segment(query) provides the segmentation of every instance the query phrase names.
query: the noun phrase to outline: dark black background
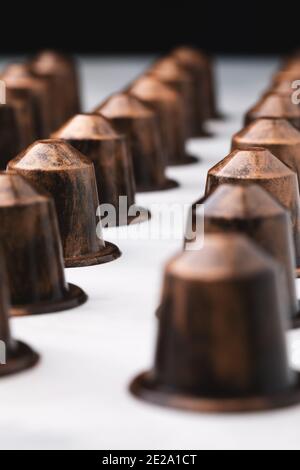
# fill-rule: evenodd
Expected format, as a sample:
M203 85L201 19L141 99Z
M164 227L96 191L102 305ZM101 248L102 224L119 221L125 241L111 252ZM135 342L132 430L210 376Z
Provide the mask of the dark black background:
M53 2L49 3L18 3L1 5L0 40L0 53L21 53L32 52L42 48L49 47L71 52L111 54L123 54L164 53L174 46L183 43L199 46L212 53L227 54L282 54L300 46L300 20L299 3L290 2L226 2L208 1L180 2L181 6L176 6L161 0L161 2L95 2L85 1L78 3Z

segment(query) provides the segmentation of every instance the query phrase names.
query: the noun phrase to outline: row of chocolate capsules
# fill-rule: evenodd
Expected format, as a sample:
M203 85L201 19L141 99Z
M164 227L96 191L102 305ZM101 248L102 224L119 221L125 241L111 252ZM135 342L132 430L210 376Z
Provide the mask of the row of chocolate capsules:
M151 191L176 188L178 183L166 177L165 170L168 164L176 165L196 162L196 158L186 153L185 144L188 137L204 134L194 130L200 121L201 129L205 120L217 116L211 62L201 53L192 49L180 48L155 64L121 93L115 93L94 109L92 113L80 113L73 116L51 135L52 138L68 142L94 162L97 186L101 204L112 206L116 212L116 218L108 220L110 225L120 225L147 220L152 216L146 209L135 206L135 192ZM43 155L40 151L42 142L37 142L28 150L31 154L39 148L39 153L32 168L27 162L23 176L29 176L31 171L45 170ZM128 211L120 211L120 197L126 197L127 208L138 215L128 216ZM19 158L8 165L19 172L22 165ZM51 140L43 142L46 153L46 146L52 144ZM22 159L26 158L23 152Z
M100 222L97 223L96 213L99 206L97 187L93 162L65 141L48 140L36 142L16 158L10 161L6 172L0 172L0 214L1 218L0 241L6 266L11 298L11 306L9 310L11 316L23 316L62 311L79 306L88 300L84 290L75 285L66 283L63 267L80 267L106 263L118 258L121 254L118 248L111 243L104 241ZM0 345L5 344L9 353L5 329L0 330ZM7 368L1 365L0 375L5 375Z
M118 208L118 197L125 194L130 204L135 210L116 221L116 225L138 222L150 217L148 211L134 206L135 198L135 185L129 152L125 138L116 132L109 121L99 114L76 114L48 140L40 140L35 142L8 163L6 174L0 180L0 188L6 184L8 180L15 186L16 175L23 176L40 196L46 191L53 199L57 213L65 267L88 266L114 260L120 256L120 251L116 246L103 240L100 223L96 229L96 211L99 206L97 193L101 193L101 200ZM37 294L32 306L34 313L58 310L52 300L50 288L49 296ZM35 277L30 275L30 287L34 289ZM32 309L22 308L22 312L32 313ZM60 100L63 103L65 96L61 91ZM24 284L24 291L28 291L28 286ZM87 158L81 154L80 149L86 154ZM17 236L12 240L17 243ZM68 308L64 305L58 309ZM146 117L146 125L150 124ZM32 262L32 269L36 268Z
M5 345L7 360L0 368L0 376L19 371L37 362L36 355L27 348L14 343L9 336L8 323L6 316L7 312L12 316L32 315L62 311L79 306L88 300L84 291L75 285L66 283L64 272L64 267L84 266L109 262L121 255L117 247L103 240L100 226L96 227L96 211L99 204L93 163L67 143L53 141L44 143L40 141L10 164L18 167L17 171L0 172L0 213L1 217L0 240L2 250L2 257L5 261L11 306L7 308L0 312L0 346ZM43 155L43 161L47 171L41 171L39 155ZM65 166L65 173L61 168L61 161ZM27 175L27 163L31 170ZM36 172L31 169L37 164ZM6 285L3 278L0 285Z
M9 64L0 74L1 93L0 116L1 128L0 151L0 169L4 170L8 161L37 139L46 138L70 117L80 111L80 102L79 83L76 65L72 58L52 51L43 51L27 61Z
M187 138L206 134L204 127L207 119L218 117L215 94L212 62L200 51L182 46L155 63L138 79L126 88L126 92L114 95L95 109L94 113L101 114L112 121L118 132L126 134L129 139L132 155L134 172L138 191L169 189L177 186L177 183L166 178L164 171L167 163L172 165L192 163L198 160L186 154L185 143ZM5 169L7 162L18 153L38 138L49 137L49 133L56 131L55 136L64 138L65 132L77 145L80 140L82 149L95 155L92 150L85 148L92 146L90 141L100 137L106 138L111 131L104 125L94 125L97 129L93 136L77 129L80 106L78 79L75 65L71 58L49 51L44 51L31 60L21 64L12 64L3 71L1 78L6 86L8 104L0 107L4 125L2 127L8 130L0 143L0 154L1 168ZM80 119L92 120L91 116ZM103 203L110 202L104 197ZM77 120L74 127L72 119ZM65 122L66 127L59 128ZM66 122L70 116L71 121Z
M118 134L124 135L129 145L130 152L127 165L128 169L132 166L137 192L165 190L176 188L179 183L166 177L165 170L168 165L183 165L197 162L197 158L187 153L185 147L186 140L191 137L207 135L204 129L204 123L208 119L217 117L213 79L213 71L211 62L199 51L188 48L179 48L164 58L156 62L140 76L121 91L113 94L97 106L90 115L75 116L53 135L57 138L66 139L95 161L95 154L92 144L87 142L89 136L82 130L84 126L78 122L85 120L100 122L100 115L102 119L102 125L98 127L96 139L106 138L111 131L105 122L106 118L114 128ZM101 194L101 199L106 204L106 200Z
M79 80L75 63L70 57L66 57L54 52L45 51L35 58L24 63L10 65L3 71L2 76L8 97L12 91L24 95L24 103L30 108L29 104L34 103L33 112L29 113L39 127L39 131L19 143L17 129L7 123L3 123L0 144L1 165L3 169L7 166L24 176L40 190L54 184L54 179L60 175L70 179L67 170L71 165L78 170L76 180L73 184L73 192L69 192L67 196L79 199L79 195L75 194L79 187L85 189L84 174L84 166L78 158L79 152L67 152L64 143L69 142L76 148L84 152L94 165L97 190L100 195L102 204L109 204L115 207L117 213L110 216L110 225L120 225L147 220L150 216L150 212L135 205L135 185L131 159L125 138L117 133L106 119L97 114L80 114L80 103ZM115 257L118 251L107 244L107 250L99 255L99 246L94 243L94 236L84 233L88 247L81 250L86 256L84 263L79 257L83 254L70 249L65 254L67 267L71 264L78 266L95 264L95 255L100 262L109 257ZM70 205L67 225L63 228L62 220L64 209L61 205L58 187L52 188L49 192L54 195L60 224L63 246L68 231L73 227L69 227L72 218ZM119 213L119 196L126 196L130 211ZM15 115L15 110L10 102L1 107L3 117L8 113L12 119ZM55 167L50 163L49 154L54 154L56 162ZM17 154L16 149L23 148L14 162L10 160ZM67 188L60 182L64 195ZM46 136L52 139L34 140ZM21 119L19 123L25 124L28 120ZM35 180L39 172L39 185ZM79 236L83 235L84 229L80 230ZM24 144L31 142L29 148ZM26 161L26 172L23 167ZM18 145L10 146L11 142ZM86 259L90 253L90 260Z
M134 176L141 175L138 179L138 189L143 191L175 187L176 183L166 178L162 169L163 153L158 145L161 129L155 113L129 93L116 96L116 107L130 112L128 117L109 115L110 121L101 115L102 108L90 114L76 114L52 135L52 139L37 141L8 163L8 172L0 174L0 190L3 194L0 210L5 218L3 225L4 252L9 270L9 281L12 288L12 315L23 315L62 310L81 304L86 300L86 294L79 288L65 283L63 267L86 266L111 261L121 255L117 247L103 240L100 223L96 228L95 214L99 203L97 193L101 193L101 202L109 203L118 208L118 196L126 195L133 206L135 201L135 189ZM27 101L35 96L36 104L44 102L36 95L37 77L23 65L11 66L3 76L15 75L18 91L27 90ZM145 209L137 208L137 214L117 220L116 225L142 221L150 216ZM125 138L117 133L112 124L128 138L133 155L141 160L134 167L135 171L133 176L130 154ZM20 230L14 230L14 237L9 238L7 234L12 225L16 212L21 221ZM185 134L181 142L182 153L179 158L191 161L184 152ZM66 82L66 74L62 81L60 73L51 83L62 84ZM67 109L63 104L65 96L60 87L60 108ZM175 90L166 88L172 98L178 99ZM109 111L112 103L109 99L104 105ZM57 63L52 53L50 63ZM13 263L13 252L19 262ZM22 233L28 235L21 241ZM41 124L41 115L36 121ZM75 76L69 75L69 82ZM24 74L22 80L16 77ZM3 164L8 157L6 152ZM43 230L47 226L47 235ZM83 151L87 158L78 151ZM157 81L157 85L164 84Z
M23 97L22 108L29 110L28 104L33 103L36 114L28 112L27 116L35 116L35 121L41 128L34 134L27 134L27 140L18 140L18 133L29 121L24 114L19 115L15 103L9 100L1 106L0 113L3 118L1 130L1 165L3 169L8 162L8 170L0 172L0 208L1 220L0 239L2 250L1 264L4 260L7 270L1 280L0 342L1 352L5 352L6 359L0 367L0 376L15 373L37 363L39 356L26 345L12 340L9 330L8 315L14 316L33 315L67 310L83 304L87 299L86 293L79 287L65 282L64 267L86 266L108 262L120 257L120 250L114 245L104 241L100 223L97 227L96 212L99 206L97 187L93 162L66 142L53 140L38 140L12 160L8 160L20 146L48 133L72 115L79 112L78 93L73 93L74 101L71 108L71 96L64 93L64 89L70 89L71 74L73 74L74 89L78 90L73 64L54 54L47 53L32 62L45 65L45 76L39 77L33 73L28 64L21 64L8 67L3 74L6 91L9 97L12 92ZM7 294L3 291L7 283L11 300L6 300ZM64 65L69 68L69 79L64 72ZM18 142L14 148L11 142ZM53 105L54 115L49 104ZM4 276L8 278L5 284Z
M271 83L268 89L264 92L262 96L248 112L245 117L245 125L249 124L259 118L280 118L285 119L291 123L296 129L300 130L300 108L299 104L300 68L300 53L297 53L285 59L281 65L280 69L274 73Z
M152 403L195 411L230 412L254 411L289 406L300 402L300 374L289 367L285 334L287 329L300 327L300 310L295 288L295 276L299 277L300 259L300 208L299 185L300 136L292 116L255 116L250 124L247 112L245 128L232 137L232 152L208 172L205 193L192 207L185 235L184 250L167 264L160 307L157 312L159 327L154 365L150 371L139 375L129 386L134 395Z
M64 268L61 245L53 202L45 195L38 193L19 176L0 173L0 183L1 205L0 209L2 221L1 236L2 254L1 258L0 329L0 338L4 356L0 369L1 377L21 371L35 365L39 358L36 352L22 342L13 340L11 336L8 317L44 313L68 309L86 302L87 296L79 287L65 283ZM46 137L51 130L70 116L70 111L58 120L58 112L66 112L61 109L59 95L67 90L65 81L58 77L69 75L69 66L74 72L74 77L76 81L74 65L63 57L49 52L45 52L35 57L30 63L14 64L8 66L1 75L1 93L0 116L1 125L0 148L0 168L4 170L8 161L22 149L38 138ZM77 99L72 112L78 112L79 103Z
M109 221L112 226L146 220L151 216L147 209L134 207L136 191L148 191L170 189L178 186L177 182L166 177L165 170L167 162L177 164L198 161L185 153L185 140L193 134L192 129L199 120L194 113L205 109L206 118L216 116L215 112L212 71L209 61L199 53L193 50L182 48L174 52L166 62L172 65L166 77L156 77L156 72L146 72L143 78L134 83L125 93L117 93L99 106L92 113L86 114L75 113L73 105L73 116L51 135L52 138L63 140L68 142L94 162L97 186L101 204L111 204L117 211L116 220ZM60 72L55 75L56 80L51 82L51 88L58 89L54 84L71 83L70 90L77 90L74 95L78 96L78 83L73 64L65 59L63 68L61 58L49 53L43 53L44 61L38 60L32 62L51 63L53 69ZM32 95L36 88L36 76L32 76L32 67L26 71L26 81L23 76L25 65L15 65L10 67L2 74L12 79L6 83L18 82L18 87ZM30 174L30 170L46 170L42 153L39 153L40 164L35 161L34 169L27 163L25 176ZM127 199L127 211L119 212L119 200L122 195ZM207 102L197 94L197 85L201 81L200 92L205 97L210 96ZM127 216L129 206L133 212L140 208L140 215ZM64 93L60 87L60 99L63 103L68 92ZM69 69L69 80L66 73L62 73L61 69ZM19 162L14 168L18 171L23 165ZM45 66L37 68L41 72L49 69ZM36 142L35 146L40 152L41 142ZM203 93L204 88L208 89L209 93ZM45 152L47 142L43 142ZM32 154L33 148L27 150ZM191 113L195 118L190 119ZM157 68L155 63L153 70ZM41 123L40 117L37 121Z
M15 173L24 177L41 194L45 191L54 198L62 244L65 266L70 267L86 266L110 261L120 256L120 252L116 246L104 242L101 232L101 225L96 228L96 212L99 206L98 193L99 182L95 176L95 167L92 161L83 155L64 140L46 139L36 141L7 163L7 152L1 163ZM34 58L22 64L9 65L2 74L6 88L26 94L27 102L33 101L35 105L34 109L39 111L36 116L36 121L43 129L39 135L45 135L75 114L77 116L80 109L79 84L76 67L72 59L53 52L45 51ZM81 128L81 132L98 132L92 128L95 122L86 120L90 116L84 116L74 123ZM110 148L111 154L122 162L126 150L116 142L116 148ZM104 125L115 138L116 134L108 123L99 117L98 127ZM111 188L108 183L104 187L107 194L114 194L115 175L113 175ZM125 181L130 178L126 166L118 169ZM105 149L97 148L99 164L101 168L101 152L105 153ZM51 125L44 126L42 116L46 116ZM105 168L107 178L102 178L101 183L108 182L108 168ZM6 141L3 137L5 128L2 128L0 141ZM14 180L13 174L8 172L9 177ZM11 105L2 105L8 109ZM1 180L4 186L4 176ZM125 184L122 179L120 184Z
M66 283L64 272L63 250L59 233L59 228L53 199L44 192L37 192L21 175L9 172L0 172L0 206L1 226L0 231L1 259L0 326L0 342L1 354L0 377L20 371L36 364L38 360L37 354L24 344L13 340L10 334L8 316L16 316L33 315L70 309L83 304L87 299L85 292L75 285Z

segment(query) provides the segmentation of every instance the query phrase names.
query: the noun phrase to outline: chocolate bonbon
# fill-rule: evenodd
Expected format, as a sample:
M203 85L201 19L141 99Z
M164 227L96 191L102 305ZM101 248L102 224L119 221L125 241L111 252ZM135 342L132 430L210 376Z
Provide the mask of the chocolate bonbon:
M240 235L230 234L206 235L204 245L199 251L186 251L174 257L166 266L155 359L153 369L136 377L130 387L132 393L142 399L159 405L195 411L214 412L241 412L263 410L297 404L300 399L300 389L299 374L289 368L285 337L286 319L279 296L279 268L277 263L248 239Z
M62 140L49 139L36 142L9 163L8 168L23 176L39 191L45 191L53 197L55 203L62 243L64 258L66 267L81 267L104 263L112 261L120 256L120 251L114 244L104 241L101 230L101 224L96 215L99 205L95 175L93 163L74 148Z

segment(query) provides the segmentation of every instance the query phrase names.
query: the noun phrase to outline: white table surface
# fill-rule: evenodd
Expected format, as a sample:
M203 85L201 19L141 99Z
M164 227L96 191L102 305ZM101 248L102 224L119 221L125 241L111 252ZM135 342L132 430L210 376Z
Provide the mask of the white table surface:
M0 449L6 449L256 449L300 449L300 407L265 413L240 415L216 415L194 414L152 406L136 400L128 393L128 383L137 373L151 366L156 334L154 311L158 303L164 262L181 247L181 240L144 241L118 240L116 231L106 230L105 237L118 243L123 253L122 258L110 264L87 268L67 270L67 279L85 289L90 300L82 307L63 313L16 319L12 321L14 335L26 341L42 354L40 365L29 371L0 381ZM220 96L220 107L231 117L228 121L211 123L210 128L216 132L215 138L190 141L189 147L204 158L200 164L168 170L169 175L181 182L181 189L138 196L138 202L148 207L154 202L174 202L191 203L202 194L207 170L228 153L231 135L240 129L242 113L254 102L265 87L276 64L275 60L246 60L229 58L218 61L218 72ZM110 93L121 88L147 65L149 58L103 59L81 59L85 110L91 109ZM291 360L295 367L300 367L300 332L289 333ZM151 225L155 227L158 215L155 211Z

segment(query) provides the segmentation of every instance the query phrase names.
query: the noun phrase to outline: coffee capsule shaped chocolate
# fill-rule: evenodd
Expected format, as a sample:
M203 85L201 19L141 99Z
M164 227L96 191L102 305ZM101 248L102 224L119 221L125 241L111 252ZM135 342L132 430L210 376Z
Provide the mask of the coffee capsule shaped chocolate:
M34 141L36 137L35 131L34 120L34 106L32 98L29 93L25 90L14 87L6 87L6 92L7 104L13 107L15 114L19 131L19 151Z
M158 116L148 107L143 104L140 100L128 93L119 93L112 95L94 111L109 119L118 132L126 136L130 147L133 160L134 174L138 192L166 190L177 187L178 183L167 178L165 174L166 158L160 132Z
M40 78L31 74L28 66L23 63L13 63L5 68L2 74L2 78L5 82L8 88L12 88L22 90L27 93L33 104L34 126L36 138L42 138L49 137L51 130L51 92L49 84L42 78Z
M166 266L156 353L153 369L138 376L131 384L131 392L139 398L159 405L180 408L192 411L217 412L247 412L288 406L300 402L300 374L289 369L285 333L287 324L285 308L281 301L279 283L281 268L275 260L243 235L231 234L206 235L203 248L196 251L184 251L172 259Z
M0 214L1 218L0 235L0 242L3 247L10 289L12 307L11 314L17 316L54 312L73 308L87 301L87 295L77 286L65 282L62 251L54 203L48 195L39 193L21 176L12 172L0 172Z
M215 117L215 97L214 86L211 74L211 68L207 57L202 52L190 47L181 46L174 50L171 55L176 61L191 78L193 80L194 88L195 118L195 130L197 133L197 121L199 124L198 132L199 136L207 134L203 130L203 124L207 119L211 119Z
M73 117L52 136L65 140L89 158L94 164L98 193L100 196L102 205L111 205L115 211L110 221L106 216L109 226L132 224L142 222L149 219L151 216L148 210L135 205L135 191L136 191L131 153L125 136L118 134L114 129L109 121L99 114L81 114Z
M248 111L245 117L245 125L247 126L252 122L257 119L264 118L280 118L285 119L291 123L295 127L300 131L300 106L293 104L290 96L283 96L277 93L269 93L262 98L257 104Z
M258 119L233 136L232 141L232 150L239 149L248 149L254 147L265 147L280 160L296 172L299 183L300 171L300 132L286 120L282 119Z
M300 326L299 308L296 294L294 277L295 263L295 253L293 243L291 219L286 209L275 199L261 187L255 184L242 185L236 184L222 184L204 201L204 205L195 211L196 220L196 227L201 227L200 237L202 236L203 224L202 218L204 212L204 231L205 235L213 233L224 233L239 232L246 235L277 260L283 267L282 275L281 290L288 317L294 326ZM200 218L199 225L197 221L198 216ZM197 233L195 238L197 242Z
M102 239L101 222L97 223L96 213L99 206L97 188L93 163L74 148L63 140L51 140L38 141L33 144L9 163L8 168L21 175L39 191L45 191L53 197L55 203L63 249L63 253L66 267L80 267L106 263L112 261L120 256L120 251L116 246Z
M300 236L300 202L298 181L296 173L278 159L267 149L258 147L258 148L253 147L245 150L235 150L209 170L207 176L205 195L207 197L222 184L238 184L242 185L253 184L259 185L272 195L290 214L292 223L294 243L297 250L297 259L300 260L299 256Z
M205 132L202 128L203 120L198 124L196 121L197 118L195 114L195 91L193 79L177 62L173 57L169 56L163 58L156 62L148 69L147 74L155 77L163 83L169 86L179 94L182 100L184 107L184 114L186 123L185 127L186 131L186 138L197 137L199 133L199 127L200 125L201 133Z
M73 57L66 56L54 51L46 51L41 52L30 61L29 64L30 69L33 74L48 80L49 85L52 89L54 103L53 107L55 114L53 117L52 130L56 130L60 126L68 119L75 114L79 113L80 111L79 82L75 63L72 58Z
M203 131L203 122L212 117L210 89L210 81L206 61L202 54L195 49L187 47L179 47L170 54L174 57L176 61L185 71L192 78L194 86L194 108L195 124L200 123L198 131L200 135ZM197 132L196 125L194 130Z
M199 161L194 157L187 154L185 150L186 124L184 109L184 105L181 96L175 90L161 82L155 77L144 75L133 83L129 90L130 94L134 95L145 104L149 106L156 112L159 119L162 138L167 155L167 164L172 166L193 163Z
M20 130L16 113L15 109L12 105L3 103L0 102L0 127L1 131L0 140L0 170L4 170L9 160L15 156L19 152L21 144L21 139Z
M198 110L201 112L204 119L217 119L222 117L217 108L216 100L215 80L213 67L213 63L210 57L200 50L192 47L182 46L175 49L172 53L172 55L185 70L192 75L197 86L198 90Z
M3 253L1 253L0 260L0 378L5 376L14 374L30 368L37 364L40 356L26 344L20 341L13 339L10 329L9 320L10 301L9 300L9 289L7 276L3 258Z
M60 85L66 96L61 96L61 99L65 98L65 119L67 119L75 114L80 113L81 109L80 96L80 82L76 60L70 55L63 54L52 50L44 50L37 55L32 61L31 64L34 72L38 74L51 76L56 79L56 83Z

